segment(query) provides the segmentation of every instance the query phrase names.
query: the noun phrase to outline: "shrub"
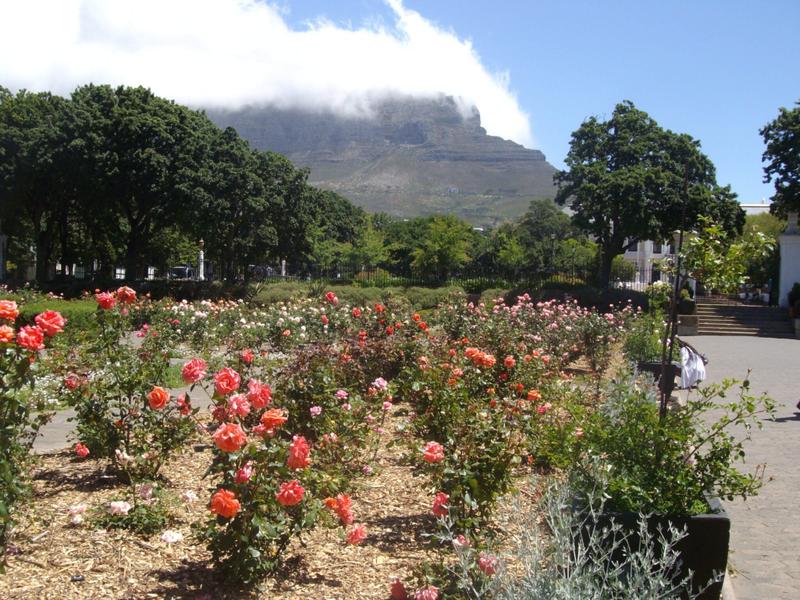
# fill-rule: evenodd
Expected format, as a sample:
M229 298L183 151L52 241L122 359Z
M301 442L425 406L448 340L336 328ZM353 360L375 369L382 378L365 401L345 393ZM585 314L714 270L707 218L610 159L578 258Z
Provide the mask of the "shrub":
M44 314L36 319L36 325L23 326L15 330L13 326L19 312L15 301L3 300L0 304L0 422L0 497L0 565L3 564L14 506L28 491L25 476L29 462L31 449L40 427L49 421L50 415L38 411L45 407L31 405L30 396L22 393L25 388L30 388L35 384L38 352L44 349L46 339L62 332L64 325L62 317L54 312Z
M20 310L19 324L33 324L35 316L47 310L56 310L68 320L65 330L68 334L77 330L93 330L93 316L97 304L91 300L66 300L45 298L30 304L23 305Z
M753 425L761 426L759 416L773 414L774 402L764 395L757 398L749 394L749 382L740 383L737 400L715 401L727 397L732 387L740 382L728 380L701 388L697 399L689 399L687 406L669 411L664 418L660 418L652 387L635 387L629 377L610 384L605 405L588 420L579 454L590 457L589 463L575 459L582 477L578 480L584 491L604 487L610 508L623 512L655 512L663 514L701 514L708 510L705 493L712 493L729 500L738 497L745 498L756 493L762 482L757 474L744 474L737 470L735 463L744 459L744 446ZM605 482L601 487L591 466L592 456L603 462ZM710 425L704 416L709 413L719 416ZM730 429L744 429L745 435L734 435Z
M254 294L252 300L253 304L264 306L281 302L288 302L302 298L307 297L309 293L309 284L302 282L284 282L280 283L271 283L260 286Z
M646 314L641 314L633 321L624 337L623 350L627 359L633 362L656 362L661 360L662 348L662 342L665 327L663 314L659 310Z
M246 394L240 392L240 376L228 367L214 375L217 385L213 396L216 406L213 414L217 422L213 427L214 457L210 471L220 477L210 500L211 516L198 532L208 545L214 562L226 577L239 582L252 583L279 567L291 540L312 528L322 519L333 525L333 518L325 508L340 509L337 499L349 505L340 494L347 485L347 478L336 477L326 460L335 457L346 460L354 451L349 446L357 437L348 437L345 424L341 440L334 432L318 435L311 410L286 397L280 409L272 403L268 386L248 384ZM343 525L352 524L352 511L344 505L338 515ZM337 418L325 422L341 427ZM301 435L304 429L316 438ZM330 502L322 502L326 495L332 497ZM347 470L340 466L339 475ZM318 416L326 415L324 407ZM323 389L316 392L325 396Z
M176 402L162 386L166 384L169 362L165 342L169 336L160 336L156 330L148 329L140 348L121 341L130 333L130 307L134 302L130 288L119 288L129 293L98 294L98 306L94 317L99 333L73 365L73 373L78 383L65 391L76 412L76 437L95 456L109 458L123 479L132 483L154 478L164 462L187 442L194 432L194 424L191 417L197 411L189 406L189 398Z
M680 578L680 556L677 546L686 533L671 526L665 531L650 532L645 516L640 517L637 531L626 533L613 523L601 525L602 506L582 515L570 509L574 491L566 484L556 484L543 496L544 520L550 536L543 538L538 512L521 505L513 513L516 522L512 562L522 567L518 570L498 569L499 576L492 583L493 596L501 600L574 600L580 598L613 598L617 600L671 600L677 598L697 598L699 594L690 593L691 576ZM475 551L470 551L470 562L474 562Z

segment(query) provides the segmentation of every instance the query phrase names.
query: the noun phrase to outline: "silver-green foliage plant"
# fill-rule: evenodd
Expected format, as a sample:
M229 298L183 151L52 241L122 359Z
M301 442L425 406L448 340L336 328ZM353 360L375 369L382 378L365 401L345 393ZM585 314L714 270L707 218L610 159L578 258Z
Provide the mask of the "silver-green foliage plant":
M537 520L537 513L520 507L514 511L515 519L519 519L513 554L516 567L499 570L490 596L499 600L666 600L699 597L690 592L691 574L679 577L680 557L677 546L687 533L671 526L655 533L649 530L646 517L641 514L637 531L624 531L620 525L602 518L603 505L601 492L594 493L588 504L591 508L585 513L576 512L573 506L574 492L567 483L553 485L543 499L544 522L549 535Z

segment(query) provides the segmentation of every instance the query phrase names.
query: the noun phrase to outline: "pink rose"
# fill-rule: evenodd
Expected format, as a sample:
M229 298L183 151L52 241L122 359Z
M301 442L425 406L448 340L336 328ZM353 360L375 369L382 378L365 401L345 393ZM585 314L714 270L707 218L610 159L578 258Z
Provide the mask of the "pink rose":
M229 367L225 367L214 375L215 387L216 392L221 395L224 396L237 390L240 385L240 376L236 371Z
M444 459L444 449L442 445L434 441L429 441L423 449L423 459L429 463L437 463Z
M186 385L196 383L206 377L207 362L200 358L194 358L184 364L182 371L182 379Z
M52 337L58 333L62 332L67 321L58 311L48 310L41 313L34 318L36 323L48 337Z

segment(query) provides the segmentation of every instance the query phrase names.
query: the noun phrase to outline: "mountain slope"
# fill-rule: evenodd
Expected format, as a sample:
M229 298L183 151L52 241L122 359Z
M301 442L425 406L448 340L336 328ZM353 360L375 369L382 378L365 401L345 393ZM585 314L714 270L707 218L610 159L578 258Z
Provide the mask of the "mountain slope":
M384 101L375 108L371 117L346 117L327 112L316 112L268 107L250 107L236 111L209 110L208 116L220 126L232 126L255 147L285 154L299 166L310 167L310 183L340 193L366 209L406 217L442 212L452 212L477 224L492 224L521 215L533 197L554 197L553 175L555 171L540 151L528 149L511 141L487 135L476 109L465 116L450 97L429 100L397 99Z

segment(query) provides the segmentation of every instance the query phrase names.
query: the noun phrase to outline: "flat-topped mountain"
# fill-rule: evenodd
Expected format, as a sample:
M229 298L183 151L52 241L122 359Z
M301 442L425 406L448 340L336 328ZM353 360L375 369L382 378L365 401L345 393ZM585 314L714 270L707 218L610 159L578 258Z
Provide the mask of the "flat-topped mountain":
M256 148L284 153L297 165L310 168L310 183L338 192L366 209L407 217L452 211L476 224L491 224L521 215L532 198L554 197L553 175L555 171L541 152L485 133L477 108L465 116L451 97L430 100L404 99L387 100L377 105L370 116L348 117L332 113L269 107L250 107L235 111L209 110L208 116L220 126L232 126Z

